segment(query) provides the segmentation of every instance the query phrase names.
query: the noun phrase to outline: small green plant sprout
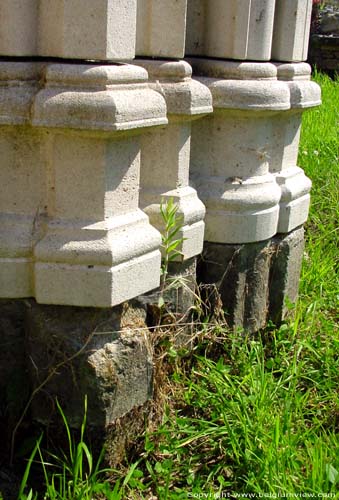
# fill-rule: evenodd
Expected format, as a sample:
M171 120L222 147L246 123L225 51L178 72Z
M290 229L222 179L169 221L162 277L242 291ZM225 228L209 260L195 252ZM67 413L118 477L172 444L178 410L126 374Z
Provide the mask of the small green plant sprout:
M167 284L168 276L169 264L182 254L179 249L185 239L178 236L183 226L183 217L178 215L178 205L174 203L173 198L169 198L166 202L162 200L160 206L160 212L164 225L164 230L162 234L162 242L163 260L161 269L162 279L161 291L163 292ZM159 303L159 307L164 305Z

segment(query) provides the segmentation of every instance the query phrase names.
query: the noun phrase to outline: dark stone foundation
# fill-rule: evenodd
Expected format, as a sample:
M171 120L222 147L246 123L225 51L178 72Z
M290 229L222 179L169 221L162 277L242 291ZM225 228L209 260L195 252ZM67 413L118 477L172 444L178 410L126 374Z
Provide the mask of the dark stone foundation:
M65 432L56 405L57 398L71 428L79 430L82 424L85 395L88 401L87 420L90 440L99 451L104 442L109 443L109 463L116 464L124 454L124 448L143 427L150 410L154 393L154 374L157 368L157 359L153 351L157 344L156 331L149 326L169 326L168 330L162 329L160 336L173 330L175 347L188 346L192 331L183 328L178 336L173 325L193 325L190 313L195 302L196 276L196 259L183 263L172 263L168 280L164 287L112 308L104 309L41 305L30 299L0 301L0 333L1 337L0 366L0 429L4 437L1 456L8 454L13 429L19 420L26 404L34 393L29 409L20 427L34 423L44 427L57 438ZM207 288L212 284L217 291L232 328L254 332L265 326L268 320L280 323L290 311L286 306L287 299L292 302L296 300L304 245L304 231L300 228L286 235L278 235L268 241L239 245L225 245L206 242L198 268L198 281ZM165 305L159 316L159 299L162 295ZM17 432L15 442L20 442L20 432Z
M198 281L202 284L214 284L218 292L229 323L232 328L253 332L257 331L265 326L268 320L278 323L286 317L288 310L286 306L287 301L294 302L297 297L304 245L304 230L299 228L286 235L278 235L271 239L262 242L245 244L234 244L230 245L206 242L203 253L198 266Z

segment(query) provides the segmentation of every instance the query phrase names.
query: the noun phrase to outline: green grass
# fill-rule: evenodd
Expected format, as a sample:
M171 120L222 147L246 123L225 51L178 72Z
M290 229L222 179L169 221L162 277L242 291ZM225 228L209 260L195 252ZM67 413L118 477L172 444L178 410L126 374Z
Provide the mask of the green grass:
M306 250L301 282L300 299L296 307L296 319L278 329L271 327L255 338L247 338L238 334L228 335L218 359L211 359L201 352L196 358L194 369L188 374L176 374L179 402L175 414L168 415L158 432L147 438L145 457L136 470L137 481L129 493L129 498L147 498L150 490L160 499L178 499L192 497L213 498L217 495L231 496L235 494L307 495L331 494L333 498L339 498L339 348L338 314L339 288L338 280L339 244L339 168L338 163L339 149L338 126L339 81L335 83L326 76L315 75L323 90L323 107L304 113L299 164L313 181L312 202L310 217L306 227Z
M91 462L92 458L84 443L75 445L70 438L70 453L59 463L62 473L45 476L47 487L45 499L60 498L150 499L154 495L158 500L197 498L224 498L240 495L306 495L320 498L319 494L339 498L339 326L338 310L339 288L338 276L339 246L338 214L339 210L339 157L338 118L339 85L325 76L317 75L316 79L322 85L324 106L305 113L300 149L299 164L313 180L312 203L310 217L306 227L306 246L300 293L295 320L276 328L272 326L257 336L247 337L241 334L225 334L218 356L209 357L202 347L197 351L192 370L188 372L177 370L173 377L177 404L168 408L163 423L157 433L146 436L144 454L128 470L118 483L112 489Z

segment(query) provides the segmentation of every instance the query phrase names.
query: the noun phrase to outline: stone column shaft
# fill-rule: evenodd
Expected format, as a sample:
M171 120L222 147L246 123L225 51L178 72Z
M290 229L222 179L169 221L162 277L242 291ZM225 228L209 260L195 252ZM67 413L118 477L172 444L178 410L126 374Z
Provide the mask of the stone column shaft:
M312 0L276 0L276 6L273 36L272 51L272 59L278 61L305 61L307 58L309 38L312 8Z
M101 60L112 60L131 59L135 58L137 0L2 0L0 7L0 54L14 56L38 56Z
M172 62L138 61L138 63L144 65L148 71L152 82L151 87L163 95L166 101L169 124L166 128L157 130L143 137L142 144L141 189L141 204L154 226L162 232L164 223L160 214L160 202L166 203L171 197L178 206L178 215L182 217L183 226L178 236L184 239L179 249L183 254L176 260L186 260L201 254L204 236L204 223L205 207L199 199L195 190L189 184L191 122L212 111L212 100L210 92L206 87L191 79L191 68L187 62Z
M137 0L137 25L136 48L136 54L142 56L183 58L185 49L186 17L187 0L178 0L174 1L162 0Z
M188 16L186 46L186 54L213 57L264 61L270 59L274 17L275 0L232 0L228 1L220 0L188 0Z

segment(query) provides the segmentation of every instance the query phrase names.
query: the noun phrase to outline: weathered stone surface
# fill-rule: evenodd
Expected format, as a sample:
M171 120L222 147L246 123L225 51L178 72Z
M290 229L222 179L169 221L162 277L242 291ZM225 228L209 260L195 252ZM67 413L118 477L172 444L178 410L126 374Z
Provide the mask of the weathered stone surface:
M298 228L288 234L278 234L272 240L272 258L270 274L269 295L269 312L268 316L274 323L278 323L282 320L286 318L291 311L288 307L288 305L295 302L298 296L299 282L303 256L304 246L304 228Z
M268 305L269 277L271 249L269 239L262 242L232 245L205 242L204 250L198 266L198 282L205 284L215 284L218 291L230 325L235 329L244 329L250 332L254 332L265 326L266 322Z
M339 70L339 35L334 36L330 36L318 34L313 34L310 38L310 43L309 60L310 64L315 65L319 70L326 71L333 75Z
M309 37L312 8L312 0L275 0L275 18L273 34L272 53L272 59L278 61L305 61L307 58Z
M61 0L2 0L0 7L0 54L11 56L37 56L100 60L133 59L135 55L136 25L136 0Z
M32 413L33 419L46 425L55 421L56 413L55 399L57 398L66 415L71 427L79 428L81 424L85 394L88 399L88 426L103 429L135 407L143 404L152 397L152 353L145 323L146 311L141 307L128 302L111 309L81 308L39 305L33 300L27 311L26 321L28 354L30 361L29 370L33 389L44 384L33 400Z
M281 190L280 208L279 212L278 233L287 233L306 222L308 215L310 200L311 181L297 165L298 152L303 112L307 109L321 104L321 89L315 82L310 81L311 73L311 67L305 63L276 63L278 79L287 83L290 93L290 109L273 117L272 122L274 133L268 148L268 153L270 157L269 168Z
M304 245L304 228L298 228L287 234L279 234L264 242L240 245L230 245L205 242L204 251L198 265L198 282L205 284L215 284L230 324L234 328L243 329L249 332L254 332L265 326L268 320L278 323L287 317L291 310L288 306L297 300Z
M137 0L137 22L136 45L136 54L144 56L182 58L184 54L186 26L186 8L187 0L178 0L174 1L162 0Z
M148 324L151 328L163 320L168 321L172 323L179 322L189 318L191 311L196 299L195 293L196 291L196 284L197 258L196 257L180 262L169 262L168 274L163 285L149 293L141 295L136 298L137 303L140 303L143 307L147 307L148 315ZM160 314L159 303L159 297L162 297L165 306L164 310ZM159 317L163 312L163 318Z
M39 303L74 306L111 307L156 287L160 281L160 234L149 222L148 217L139 208L140 129L167 124L165 101L161 95L148 87L148 73L143 67L129 65L55 64L1 62L0 67L0 144L3 153L0 163L0 297L7 298L35 297Z
M276 233L279 215L279 205L281 191L269 169L269 147L275 133L271 118L290 108L290 92L286 83L277 81L277 69L272 63L261 63L226 61L193 58L189 60L197 75L198 80L208 86L213 96L214 114L194 122L192 128L191 169L191 181L206 207L205 230L205 241L229 244L249 243L268 239Z
M334 35L339 36L339 5L337 1L330 5L326 5L318 11L318 28L317 33L325 35Z
M188 0L188 16L186 46L186 54L233 59L265 61L270 59L273 27L275 2L268 0L230 0L226 2L222 0Z
M177 248L181 253L176 260L187 260L201 253L203 247L205 207L198 197L196 191L189 184L190 153L191 139L191 122L213 111L211 94L207 87L191 78L192 72L191 66L186 61L157 61L139 60L138 63L148 71L151 88L159 92L165 98L169 123L168 127L154 130L142 136L141 153L140 203L141 207L149 217L153 226L163 233L164 229L164 223L161 213L160 206L172 199L178 208L177 215L182 221L182 226L177 236L183 240L181 245Z

